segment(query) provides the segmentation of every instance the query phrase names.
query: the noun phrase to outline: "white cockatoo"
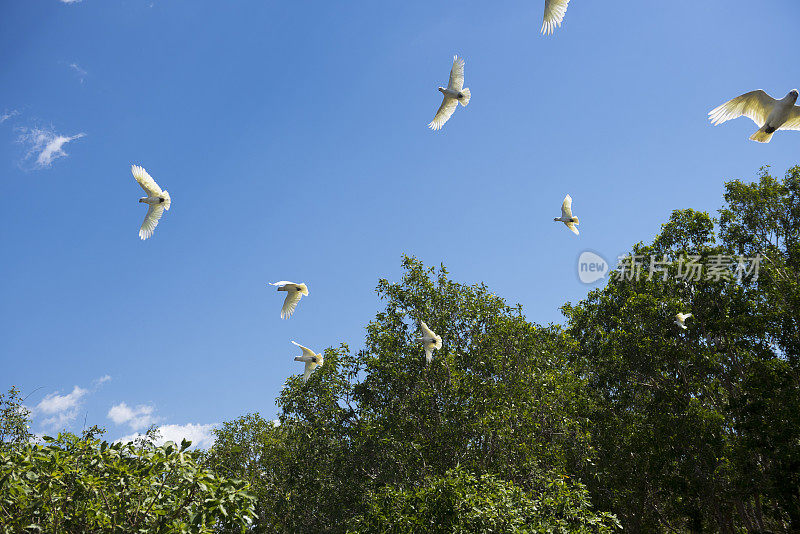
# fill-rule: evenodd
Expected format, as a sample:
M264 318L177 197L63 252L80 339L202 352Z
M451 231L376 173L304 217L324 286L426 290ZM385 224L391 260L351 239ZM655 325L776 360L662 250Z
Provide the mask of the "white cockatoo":
M579 221L578 217L573 216L571 208L572 202L571 196L567 194L564 199L561 208L561 217L554 218L554 221L563 222L571 231L579 236L579 232L576 226L579 225Z
M549 35L553 33L556 27L560 27L566 13L568 5L570 0L545 0L545 4L543 20L543 24L540 32L545 35Z
M146 203L149 207L147 213L139 231L139 237L144 240L152 236L155 229L164 211L170 209L171 199L169 194L166 190L162 190L144 168L136 165L132 165L131 170L134 177L141 187L146 192L147 196L139 199L139 203Z
M438 90L443 93L443 100L432 122L428 123L428 127L434 130L440 130L452 115L460 102L463 107L469 103L471 96L470 90L463 87L464 83L464 60L458 56L454 56L453 64L451 70L448 87L439 87Z
M274 283L269 283L270 285L277 286L277 291L286 291L287 293L281 311L281 319L288 319L294 312L300 300L303 295L308 296L309 292L305 283L298 284L293 282L285 281L281 281Z
M678 326L684 330L688 328L685 325L685 320L693 316L692 315L691 313L686 314L680 313L679 313L675 315L675 319L674 324L678 325Z
M316 354L310 349L294 341L291 342L302 349L302 355L294 358L295 361L305 362L305 367L303 377L304 382L307 382L310 375L317 366L323 366L324 360L322 354Z
M776 130L800 130L800 106L795 106L799 93L795 88L783 98L779 100L774 99L763 90L752 91L739 96L719 106L708 113L710 119L715 126L732 119L745 116L754 121L760 128L749 139L757 142L768 143Z
M430 364L433 358L433 350L439 350L442 346L442 338L431 330L424 321L420 321L420 327L423 334L422 337L416 339L417 342L421 342L424 346L427 364Z

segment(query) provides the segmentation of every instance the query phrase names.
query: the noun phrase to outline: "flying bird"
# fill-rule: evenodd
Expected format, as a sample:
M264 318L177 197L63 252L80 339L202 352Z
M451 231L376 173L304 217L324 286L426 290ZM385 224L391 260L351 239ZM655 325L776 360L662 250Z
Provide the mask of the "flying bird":
M302 349L302 355L295 357L294 361L300 361L305 363L305 367L303 377L305 383L308 379L313 370L318 366L322 366L324 362L323 354L315 354L312 350L293 341L291 342Z
M543 24L540 32L545 35L549 35L553 33L556 28L560 27L566 13L568 5L570 0L546 0L544 9Z
M171 199L169 194L166 190L162 190L144 168L136 165L132 165L131 170L134 177L141 187L146 192L147 196L139 199L139 203L146 203L149 207L147 213L139 231L139 237L143 240L147 239L151 237L164 211L170 209Z
M674 323L683 329L688 329L685 325L685 320L693 316L692 315L691 313L685 314L681 313L677 313L679 314L676 314Z
M303 295L308 296L309 292L305 283L298 284L287 281L280 281L275 283L270 283L270 285L277 286L277 291L286 291L287 293L281 311L281 319L288 319L294 312L300 300Z
M464 83L464 60L458 56L454 56L453 63L447 88L439 87L438 90L444 94L443 100L432 122L428 123L428 127L434 130L440 130L453 114L459 103L464 107L469 103L471 96L470 90L463 87Z
M563 222L571 231L579 236L579 232L576 226L579 225L579 221L578 217L573 216L571 208L572 201L571 197L568 193L564 199L562 204L561 211L562 215L558 218L554 218L554 221Z
M783 98L779 100L774 99L763 90L752 91L739 96L719 106L708 113L710 119L715 126L735 118L746 116L755 122L760 128L749 139L757 142L768 143L776 130L800 130L800 106L794 105L798 98L799 92L795 88Z
M422 337L416 339L417 342L421 342L424 346L427 364L430 364L433 358L433 350L439 350L442 346L442 338L431 330L424 321L420 321L420 325L423 335Z

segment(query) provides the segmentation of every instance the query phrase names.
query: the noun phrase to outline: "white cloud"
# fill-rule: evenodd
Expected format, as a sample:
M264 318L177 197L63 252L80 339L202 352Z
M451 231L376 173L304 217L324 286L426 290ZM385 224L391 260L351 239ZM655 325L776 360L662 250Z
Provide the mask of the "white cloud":
M67 425L68 425L77 418L78 413L78 409L73 409L66 411L45 419L41 422L44 427L52 429L65 429Z
M52 415L41 422L45 427L52 428L63 428L74 420L78 414L78 410L83 398L89 391L76 385L71 393L64 395L60 395L58 391L49 394L42 399L36 406L34 410L36 414Z
M69 4L77 3L83 1L81 0L60 0L62 3Z
M49 394L42 399L36 407L37 412L48 414L54 414L78 407L82 398L89 392L87 390L75 385L72 392L66 395L59 395L57 391Z
M148 427L156 422L160 419L153 414L154 410L153 406L141 405L132 408L123 402L112 407L106 416L116 424L128 424L132 430L136 431Z
M28 161L35 157L35 167L42 168L50 167L54 160L68 155L63 150L64 145L72 141L85 137L86 133L79 133L69 137L57 134L52 128L19 128L20 134L17 141L30 146L23 161Z
M180 425L170 424L161 426L158 428L160 435L159 439L155 440L155 445L162 445L168 441L172 441L179 445L184 438L192 442L192 448L199 448L206 449L212 446L214 442L214 436L212 431L218 424L190 424ZM145 436L139 433L135 433L118 439L117 442L129 442Z
M83 84L88 73L85 69L81 68L78 64L73 62L69 64L69 66L78 76L81 84Z
M109 375L107 374L100 377L93 382L97 386L104 384L106 382L111 380L113 378Z
M0 114L0 124L1 124L7 120L19 114L20 113L16 110L11 110Z

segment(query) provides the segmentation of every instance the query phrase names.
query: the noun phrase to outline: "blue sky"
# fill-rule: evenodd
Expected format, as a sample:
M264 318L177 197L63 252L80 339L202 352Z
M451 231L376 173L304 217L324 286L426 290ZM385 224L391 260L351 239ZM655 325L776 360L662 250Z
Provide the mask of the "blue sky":
M253 411L275 415L274 400L288 375L301 372L292 339L317 350L347 342L356 351L363 343L363 327L382 306L374 291L378 278L398 279L402 252L416 255L427 264L444 263L457 281L484 282L538 323L561 322L560 304L581 299L589 288L576 278L576 257L587 248L612 259L638 241L650 241L674 208L717 209L721 206L723 179L753 179L759 167L769 163L778 175L800 161L799 133L780 132L768 146L747 141L756 125L744 118L714 128L705 120L708 110L737 95L759 87L780 98L798 84L796 25L800 4L794 0L763 0L756 15L751 0L572 1L563 27L548 39L540 35L543 1L381 2L307 2L172 0L9 0L0 5L0 120L0 178L3 182L0 330L0 388L16 385L29 394L37 434L101 424L113 440L159 422L174 435L184 432L203 443L210 425ZM151 239L142 243L136 234L145 212L130 164L141 164L170 193L174 202ZM463 55L472 99L438 133L426 129L442 98L435 88L446 83L453 54ZM284 279L307 282L311 293L289 322L278 318L282 296L266 283ZM567 192L581 221L579 238L552 220Z

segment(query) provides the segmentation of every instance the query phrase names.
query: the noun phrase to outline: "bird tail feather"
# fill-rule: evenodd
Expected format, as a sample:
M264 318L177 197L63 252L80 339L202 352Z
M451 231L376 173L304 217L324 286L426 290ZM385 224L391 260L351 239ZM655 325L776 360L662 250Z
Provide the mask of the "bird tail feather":
M464 88L460 91L463 95L463 98L459 100L459 102L462 106L466 106L469 102L471 97L471 93L469 88Z
M768 133L766 125L753 134L749 139L755 141L762 143L769 143L773 135L774 131Z
M576 225L580 225L578 217L574 216L573 215L571 222L575 224Z
M168 191L164 190L162 194L164 198L164 209L168 211L170 209L171 199L169 194Z

